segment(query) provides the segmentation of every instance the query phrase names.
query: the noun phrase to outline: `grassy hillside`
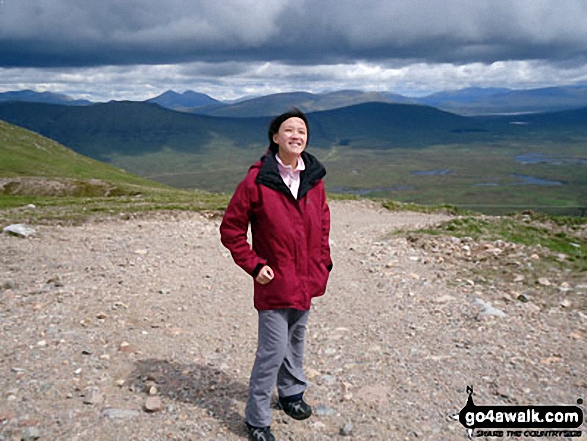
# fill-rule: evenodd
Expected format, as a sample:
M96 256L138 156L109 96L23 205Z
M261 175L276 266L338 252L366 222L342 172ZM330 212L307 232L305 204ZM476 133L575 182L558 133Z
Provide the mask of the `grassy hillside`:
M120 187L121 191L133 191L138 188L144 187L153 188L164 188L165 186L125 172L117 168L79 154L68 148L52 140L16 126L0 121L0 178L33 177L76 179L81 180L100 179Z
M314 145L323 146L339 145L352 147L358 149L423 148L446 143L475 142L490 139L492 135L482 120L463 117L426 106L379 103L366 103L328 111L313 113L309 115ZM492 130L499 130L497 121Z
M33 103L10 102L12 103L0 103L0 119L34 131L57 141L78 152L99 160L105 160L110 153L137 155L158 151L168 146L175 150L196 152L218 138L231 137L238 133L237 145L246 145L258 139L265 129L267 121L265 119L242 122L235 120L192 115L165 109L155 104L132 102L114 102L81 107L75 107Z
M227 196L200 191L182 191L129 173L79 154L54 141L19 127L0 121L0 224L11 222L30 222L55 219L76 221L100 214L129 213L155 209L215 210L226 206ZM30 204L36 205L34 210L25 207Z

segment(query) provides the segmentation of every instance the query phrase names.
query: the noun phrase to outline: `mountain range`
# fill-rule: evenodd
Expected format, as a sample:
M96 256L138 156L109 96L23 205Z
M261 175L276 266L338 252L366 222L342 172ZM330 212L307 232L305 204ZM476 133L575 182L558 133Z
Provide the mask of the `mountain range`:
M504 88L467 88L454 91L445 91L421 97L411 97L385 92L367 92L355 90L346 90L322 93L295 92L271 94L265 96L245 98L237 101L219 101L205 94L191 91L180 93L171 90L145 101L173 110L204 115L227 117L244 117L273 116L293 106L297 107L306 112L329 110L370 102L379 102L397 104L420 104L463 115L476 115L530 113L548 112L587 107L587 86L578 85L522 90L515 90ZM0 93L0 102L13 101L21 101L80 106L93 104L86 100L76 100L66 95L26 90L22 91Z
M215 148L222 143L243 148L249 147L260 148L268 143L266 135L270 117L231 118L192 114L170 110L153 103L135 102L118 102L100 103L87 106L71 106L13 101L0 103L0 119L36 132L96 159L103 160L112 154L139 155L168 148L182 152L196 152L208 147ZM361 149L420 148L439 144L483 141L498 135L503 136L513 131L507 120L464 117L427 106L371 102L327 111L309 113L311 145L327 148L335 145ZM518 127L517 131L524 131L524 127Z
M208 147L215 148L222 143L241 148L261 148L268 143L266 132L271 117L265 116L242 118L209 116L169 110L157 104L144 102L113 102L81 106L11 101L0 103L0 119L44 135L93 158L103 160L112 154L139 155L168 148L177 151L196 152ZM537 134L561 140L566 134L577 137L587 135L587 108L549 113L483 117L466 117L423 105L368 102L326 111L308 113L311 130L311 144L317 147L329 148L336 145L357 149L421 148L444 144L469 144L479 142L492 142L496 139L527 140Z
M440 92L418 99L419 103L462 114L503 114L526 113L537 113L571 109L583 107L587 107L587 86L565 86L523 90L473 88L463 89L458 91Z
M92 101L84 100L74 99L64 94L60 94L49 92L38 92L30 90L22 90L20 91L12 91L0 93L0 102L18 101L23 102L45 103L66 105L79 106L83 106L92 104Z
M345 90L333 92L317 94L305 92L278 93L265 96L252 98L231 104L219 103L188 109L193 113L215 116L232 117L249 117L277 115L290 108L296 107L307 113L312 112L330 110L360 104L372 102L412 104L418 104L413 99L399 95L382 92L365 92L353 90Z

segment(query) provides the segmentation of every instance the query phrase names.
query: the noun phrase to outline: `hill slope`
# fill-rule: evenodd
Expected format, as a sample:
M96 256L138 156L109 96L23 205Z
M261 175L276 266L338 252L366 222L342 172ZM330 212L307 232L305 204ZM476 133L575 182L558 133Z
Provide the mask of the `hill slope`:
M226 197L202 191L182 191L129 173L109 165L79 154L54 141L22 128L0 121L0 224L27 222L37 223L54 220L60 223L65 221L76 222L98 214L129 213L165 209L194 210L216 210L226 205ZM21 208L32 202L36 207L33 211Z
M16 103L0 103L0 119L29 129L55 140L81 153L101 160L114 153L136 155L157 151L167 146L179 151L197 151L215 139L240 134L236 144L250 143L264 132L266 124L265 120L251 123L204 116L198 116L169 110L152 103L124 102L113 102L82 107L73 107L43 104L15 102Z
M10 193L51 194L51 188L62 188L69 187L75 193L114 193L134 192L141 188L165 188L165 186L131 174L119 169L79 154L68 148L50 139L0 120L0 192Z
M394 104L372 102L321 112L313 113L309 115L312 130L321 145L337 144L351 146L356 148L385 149L401 147L408 148L420 148L438 144L481 140L487 137L487 129L483 121L463 117L426 106L416 105Z

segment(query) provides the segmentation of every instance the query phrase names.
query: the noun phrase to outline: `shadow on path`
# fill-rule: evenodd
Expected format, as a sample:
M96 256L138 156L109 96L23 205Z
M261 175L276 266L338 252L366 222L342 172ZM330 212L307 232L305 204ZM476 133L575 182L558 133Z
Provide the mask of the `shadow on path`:
M244 416L238 413L235 406L235 400L245 401L247 396L247 385L238 382L216 367L199 364L184 364L165 360L153 359L137 360L134 370L130 374L127 384L135 391L148 394L151 387L155 386L160 396L187 403L196 405L208 411L210 415L220 421L233 433L243 437L247 436L244 424Z

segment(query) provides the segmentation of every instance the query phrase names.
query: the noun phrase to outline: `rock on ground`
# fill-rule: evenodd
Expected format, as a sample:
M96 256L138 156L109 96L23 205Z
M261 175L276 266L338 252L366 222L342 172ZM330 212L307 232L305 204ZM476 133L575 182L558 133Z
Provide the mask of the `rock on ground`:
M219 220L192 213L153 213L137 219L89 223L79 226L38 226L36 235L25 240L0 234L0 393L0 439L135 440L191 439L246 440L243 420L247 383L256 345L256 313L252 305L252 283L219 242ZM395 228L413 228L442 220L442 215L386 212L370 202L336 202L331 202L333 270L326 295L314 300L307 332L306 369L310 383L306 398L321 411L308 420L297 423L275 409L272 427L277 439L322 440L343 438L360 440L407 439L445 440L466 439L465 431L451 416L466 404L468 384L475 388L475 404L571 404L587 396L585 336L586 316L581 310L560 307L538 308L464 280L456 282L455 269L435 261L429 250L414 246L403 236L389 235ZM504 314L480 314L480 305L489 305Z

